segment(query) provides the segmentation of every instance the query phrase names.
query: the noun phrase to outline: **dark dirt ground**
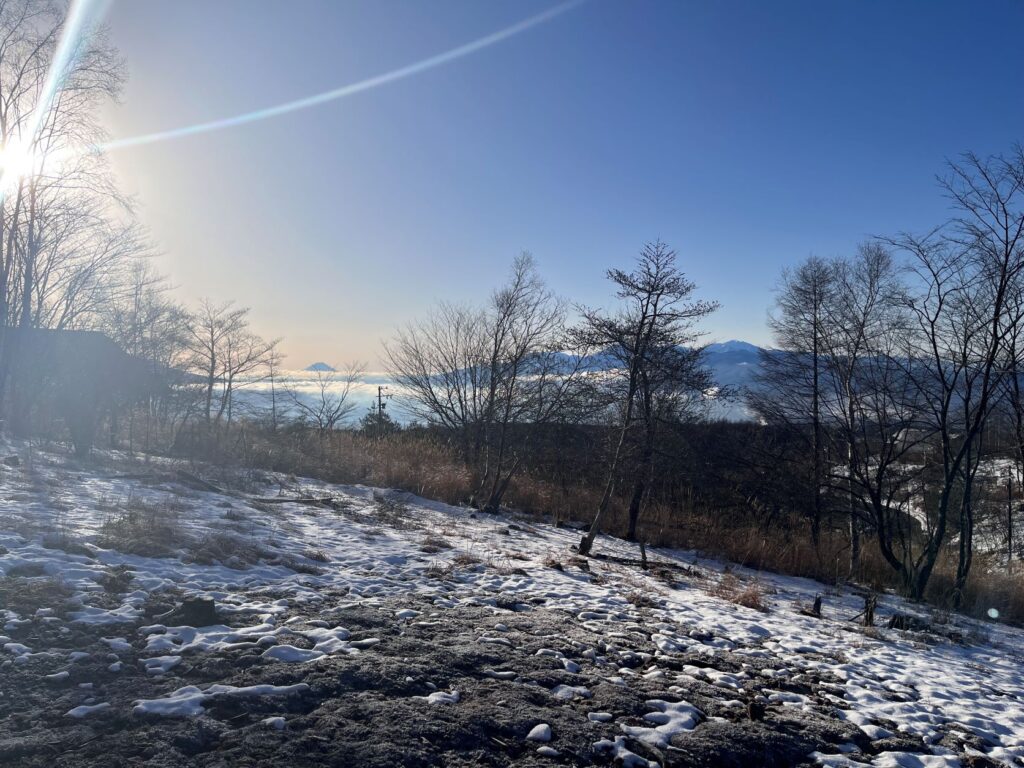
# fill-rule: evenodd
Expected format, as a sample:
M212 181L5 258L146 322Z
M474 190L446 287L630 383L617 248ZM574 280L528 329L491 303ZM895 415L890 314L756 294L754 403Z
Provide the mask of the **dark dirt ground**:
M595 742L622 736L621 724L648 726L646 699L685 700L701 709L705 716L695 730L673 736L670 749L656 750L630 738L626 743L631 751L667 766L730 768L813 765L812 751L839 752L839 745L855 743L866 755L887 750L924 751L924 745L900 738L871 743L860 729L837 718L827 697L839 681L801 677L771 681L771 687L812 696L813 711L754 701L751 694L689 680L679 689L671 672L687 664L730 672L768 662L751 656L682 654L655 660L637 649L650 648L649 633L636 624L613 635L595 633L564 612L544 606L521 612L474 605L438 611L431 603L407 597L335 610L330 621L349 628L353 639L376 637L382 642L357 654L327 657L305 665L262 660L260 646L191 654L161 679L146 674L139 661L143 644L137 625L98 627L39 621L6 633L32 647L89 651L91 657L69 664L64 656L0 665L0 766L262 766L496 766L611 765L612 756L595 748ZM181 718L132 715L133 701L161 697L185 685L205 686L214 682L235 685L306 683L308 690L283 696L213 698L199 717ZM526 735L538 722L551 725L557 757L542 756ZM345 596L325 594L320 605L293 608L292 615L311 618L347 602ZM120 673L107 669L115 658L101 636L126 636L134 648L115 655L125 665ZM76 720L65 713L89 699L112 704L109 710ZM560 684L589 688L592 699L558 700L549 690ZM419 698L436 690L461 692L458 704L430 704ZM578 675L565 670L557 657L536 654L542 647L559 651L582 665ZM495 622L505 623L510 646L477 642L480 635L494 635ZM396 622L394 612L405 607L421 611L420 624ZM612 722L589 722L588 712L611 712ZM277 731L261 721L284 715L286 728ZM494 679L488 671L515 670L515 680ZM51 683L43 676L67 669L68 679ZM668 673L660 678L641 675L654 664ZM616 675L628 676L628 687L605 680ZM170 595L151 612L165 611ZM595 648L596 662L580 653ZM310 645L298 635L287 642Z

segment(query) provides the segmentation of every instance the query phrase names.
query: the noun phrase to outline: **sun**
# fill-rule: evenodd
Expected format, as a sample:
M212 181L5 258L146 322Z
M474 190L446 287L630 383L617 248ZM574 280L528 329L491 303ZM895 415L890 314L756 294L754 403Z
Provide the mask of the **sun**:
M0 151L0 189L8 190L21 179L37 170L38 156L30 146L16 139L11 139Z

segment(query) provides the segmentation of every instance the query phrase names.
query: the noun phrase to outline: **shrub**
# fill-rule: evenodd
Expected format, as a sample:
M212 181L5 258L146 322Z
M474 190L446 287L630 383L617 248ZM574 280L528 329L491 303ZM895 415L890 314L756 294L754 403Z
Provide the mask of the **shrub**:
M721 577L718 583L709 590L710 594L748 608L762 612L768 612L768 607L765 598L768 592L762 582L758 579L742 580L727 570Z

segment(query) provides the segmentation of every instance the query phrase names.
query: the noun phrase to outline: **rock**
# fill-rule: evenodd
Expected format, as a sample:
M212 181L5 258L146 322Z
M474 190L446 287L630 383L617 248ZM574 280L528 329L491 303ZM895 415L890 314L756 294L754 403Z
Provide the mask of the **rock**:
M495 607L499 609L513 612L517 610L518 601L515 597L507 595L498 595L495 601Z
M967 768L1000 768L1005 764L983 755L965 755L962 759L963 765Z
M763 720L766 710L766 704L762 697L758 697L749 702L747 711L748 717L751 721L758 721Z
M2 461L3 464L10 467L19 467L21 463L19 456L15 455L11 455L3 458Z
M550 742L552 735L552 733L550 725L543 723L535 726L528 734L526 738L529 740L540 742Z
M769 711L764 720L731 722L714 720L705 721L699 728L674 735L670 744L677 750L674 764L703 768L742 768L757 766L761 768L788 768L795 765L807 765L806 757L815 750L830 753L838 751L839 745L850 742L868 744L862 732L858 737L856 726L808 712Z
M261 724L269 728L276 730L284 730L286 726L285 718L281 716L274 716L266 718L261 721Z
M183 625L198 627L210 626L219 623L219 619L213 598L186 598L179 606L165 613L154 617L168 626Z
M919 739L913 739L900 736L894 736L872 742L871 747L872 751L876 753L889 752L895 752L923 754L931 752L929 748L924 742Z
M929 623L909 614L903 614L897 613L891 617L888 624L888 628L906 631L913 631L920 632L929 631L931 628Z
M553 758L557 758L560 754L557 750L552 747L548 746L542 746L537 749L537 753L543 756Z

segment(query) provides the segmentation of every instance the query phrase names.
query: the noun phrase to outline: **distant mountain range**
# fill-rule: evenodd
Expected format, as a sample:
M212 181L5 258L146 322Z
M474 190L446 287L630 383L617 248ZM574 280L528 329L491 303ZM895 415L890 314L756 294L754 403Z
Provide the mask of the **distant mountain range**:
M336 372L335 368L323 362L314 362L303 370L309 372Z
M737 339L724 342L710 344L705 348L704 363L711 370L716 384L721 387L737 388L753 384L760 367L760 347ZM605 370L618 366L617 359L603 353L594 353L588 359L588 369L593 370Z
M759 370L761 347L737 339L724 342L709 344L705 352L705 361L713 373L716 384L723 387L737 388L751 385Z

